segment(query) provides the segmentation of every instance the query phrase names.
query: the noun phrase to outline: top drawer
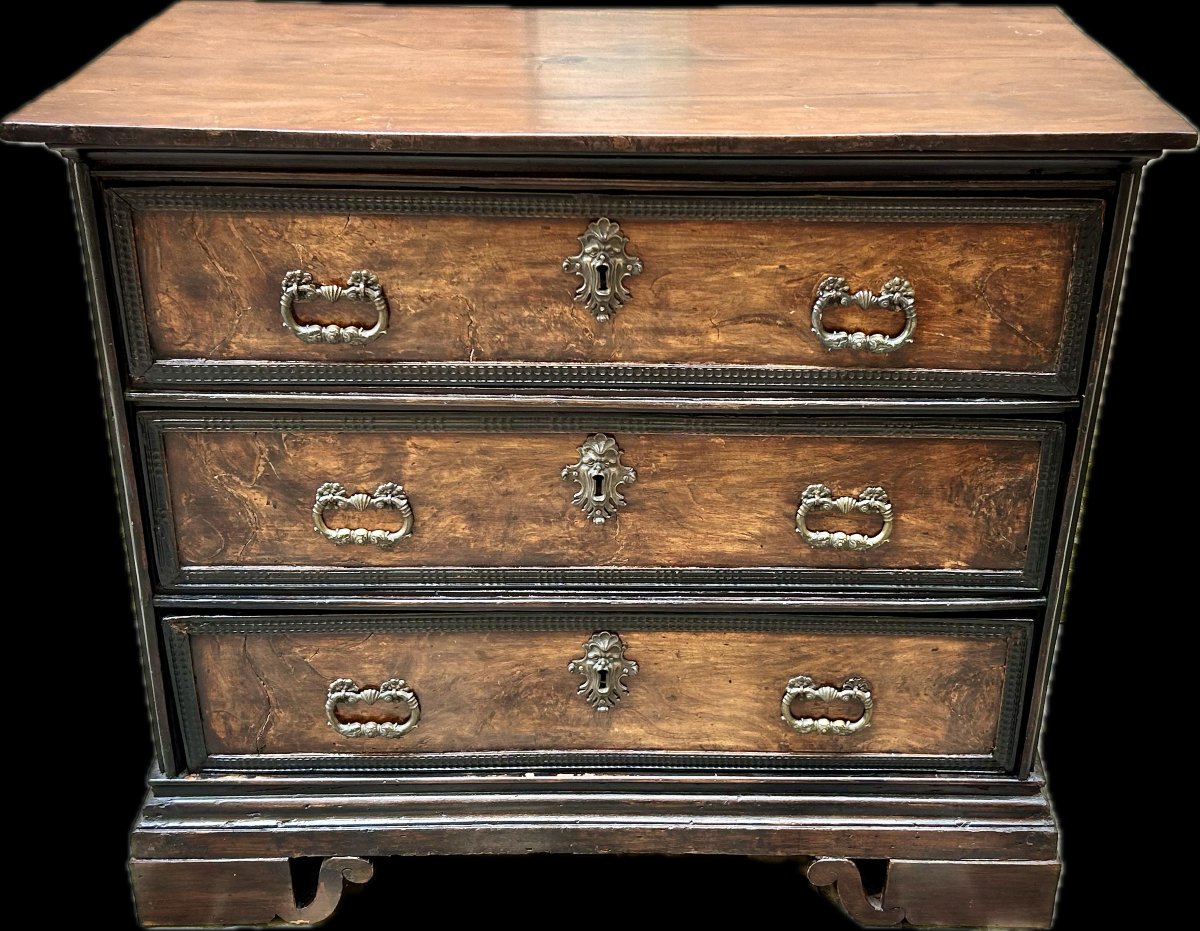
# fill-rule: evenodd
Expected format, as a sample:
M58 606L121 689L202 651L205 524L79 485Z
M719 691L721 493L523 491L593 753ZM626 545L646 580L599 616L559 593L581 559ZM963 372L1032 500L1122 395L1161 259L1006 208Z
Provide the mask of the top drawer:
M107 192L131 376L152 383L612 387L913 390L1066 395L1076 390L1101 229L1101 202L1036 199L753 197L635 197L288 189L123 188Z

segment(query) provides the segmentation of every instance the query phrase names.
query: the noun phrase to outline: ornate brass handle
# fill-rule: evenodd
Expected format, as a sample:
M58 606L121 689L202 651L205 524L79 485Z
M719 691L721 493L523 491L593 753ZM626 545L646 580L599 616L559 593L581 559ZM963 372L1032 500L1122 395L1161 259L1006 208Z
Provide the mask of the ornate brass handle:
M421 711L417 694L400 678L387 679L378 687L357 687L352 679L342 678L330 683L325 707L328 723L342 736L356 738L398 738L404 736L419 723ZM409 711L407 719L398 722L382 721L345 722L338 719L336 713L339 705L365 704L372 705L378 702L406 705Z
M827 350L841 349L862 350L875 353L888 353L896 351L912 340L916 324L916 307L913 287L907 280L895 277L886 282L877 295L866 289L851 294L845 279L840 277L826 277L818 285L811 320L812 331ZM831 306L849 306L853 304L865 310L878 308L894 310L905 314L904 328L894 336L878 333L831 331L825 329L822 320L823 312Z
M280 309L284 326L305 343L343 343L359 345L371 342L385 334L389 323L389 310L377 277L369 271L359 270L350 273L346 286L316 283L311 274L302 270L291 270L283 276ZM378 316L375 324L367 329L352 325L342 326L334 324L300 324L294 314L294 305L322 298L331 303L343 299L355 302L371 302Z
M381 484L370 494L360 492L353 495L347 495L346 490L339 482L323 483L317 490L312 513L315 531L336 544L375 545L386 548L411 534L413 525L413 512L401 485L394 483ZM324 521L324 513L332 508L337 509L348 508L364 512L370 508L384 509L388 508L397 510L401 518L401 526L393 531L378 529L370 530L362 528L329 528Z
M879 486L871 486L865 489L857 496L843 496L835 497L829 488L822 484L811 484L804 490L796 515L796 530L812 548L866 550L881 545L890 538L894 517L893 507L885 490ZM809 513L833 510L846 514L856 511L866 514L874 513L880 515L883 521L882 527L876 534L869 536L859 533L815 531L807 527L806 520Z
M842 735L854 734L869 726L873 711L872 685L865 679L858 676L848 677L840 687L828 686L817 687L811 677L800 675L790 679L783 695L781 705L782 720L799 733L812 733ZM854 720L805 717L796 717L791 708L797 701L850 702L855 700L861 703L863 711L860 717Z
M581 247L580 254L563 259L562 267L565 272L578 274L582 280L574 296L575 301L583 304L600 321L606 321L630 299L631 295L624 282L627 277L641 274L643 267L641 259L626 252L628 240L621 232L618 224L605 218L600 218L589 225L583 234L578 237Z
M629 691L626 679L638 672L638 663L625 657L626 646L618 634L603 630L590 637L583 645L584 655L568 663L568 671L583 675L583 681L576 690L596 712L607 712L612 709L621 696Z

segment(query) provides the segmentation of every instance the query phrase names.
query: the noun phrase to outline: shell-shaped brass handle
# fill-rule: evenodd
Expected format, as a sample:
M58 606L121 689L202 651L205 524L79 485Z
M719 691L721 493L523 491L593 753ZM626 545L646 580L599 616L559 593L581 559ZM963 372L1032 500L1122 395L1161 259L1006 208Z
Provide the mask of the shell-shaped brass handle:
M419 724L421 713L420 704L416 694L403 679L395 678L386 680L378 687L358 687L350 677L334 680L329 686L325 708L328 722L340 735L353 738L400 738ZM405 705L408 710L407 718L399 721L342 721L337 716L338 706L359 704L372 705L381 702L387 705Z
M811 547L856 550L866 550L879 546L889 539L894 519L894 511L887 493L881 486L871 486L865 489L857 496L835 496L829 488L822 484L811 484L804 490L796 515L796 530ZM806 519L811 512L834 511L844 514L855 512L880 515L883 522L881 530L872 535L839 531L814 531L807 526Z
M852 294L846 280L840 277L826 277L818 285L811 320L811 327L821 344L828 350L848 349L879 353L891 353L912 341L916 325L916 305L913 287L907 280L897 277L888 280L877 295L868 290L860 290ZM867 310L877 308L897 311L904 315L906 321L901 331L893 336L881 333L850 332L841 330L826 330L823 324L823 312L830 307L852 305Z
M327 482L318 487L312 512L314 530L335 544L375 545L386 548L411 534L413 526L413 512L401 485L394 483L382 483L371 494L360 492L349 496L341 483ZM331 509L351 509L364 512L370 509L394 509L400 514L401 526L395 530L355 528L329 528L325 522L324 514Z
M626 278L640 274L643 270L642 260L627 253L628 239L621 233L619 224L602 217L589 225L583 234L578 237L581 247L579 254L564 259L562 266L565 272L577 274L582 280L574 296L574 300L585 305L598 321L608 321L632 296L625 283Z
M283 278L280 310L284 326L304 343L342 343L356 345L368 343L384 335L389 325L389 310L377 277L369 271L359 269L350 273L345 286L316 282L310 273L300 270L287 271ZM368 302L373 305L377 316L375 324L368 328L353 325L321 324L302 324L295 317L294 304L323 299L332 303L343 299L354 302Z
M854 734L869 726L873 711L872 687L869 681L859 676L850 676L838 687L826 685L818 687L810 676L800 675L789 680L781 701L781 716L783 721L799 733L831 734L841 736ZM863 711L857 719L849 720L824 717L797 717L793 711L793 704L814 701L848 703L855 700L861 704Z

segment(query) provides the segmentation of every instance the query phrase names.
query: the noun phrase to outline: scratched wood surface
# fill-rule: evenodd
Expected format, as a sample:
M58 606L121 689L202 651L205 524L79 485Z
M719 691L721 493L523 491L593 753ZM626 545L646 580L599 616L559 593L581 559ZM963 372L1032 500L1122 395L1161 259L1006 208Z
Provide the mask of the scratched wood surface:
M866 753L987 754L995 747L1008 643L1004 636L727 632L621 632L629 658L640 664L627 693L610 713L596 713L576 691L583 678L567 671L568 662L582 656L587 633L494 631L354 634L194 635L191 652L209 753L400 753L425 751L555 749L638 749ZM416 692L422 709L418 725L401 739L344 738L326 723L325 702L330 682L344 676L365 688L399 676ZM875 706L871 725L855 736L800 734L781 722L781 699L789 679L800 674L839 688L849 675L863 675L872 683ZM857 719L861 704L797 702L793 714ZM387 719L358 704L338 714L345 719Z
M1043 7L805 7L683 10L577 9L384 8L376 6L186 2L171 8L67 81L8 118L2 132L7 138L63 144L478 152L661 152L775 154L917 152L1143 151L1194 144L1195 130L1056 10Z
M578 486L559 477L563 467L576 462L585 434L546 433L250 431L206 432L171 429L165 433L167 474L181 565L512 566L776 566L1009 569L1025 565L1040 453L1039 442L1018 438L648 434L618 433L624 463L637 469L637 482L622 487L629 504L603 526L590 523L570 499ZM391 481L402 483L415 513L413 535L391 548L335 545L313 531L311 511L318 485L337 480L352 494ZM857 494L872 484L889 492L896 516L890 541L863 553L810 548L795 531L795 513L805 486L824 482L836 494ZM395 529L393 511L330 511L329 525ZM880 519L855 515L825 521L823 529L874 532Z
M1078 236L1074 223L992 223L627 220L615 215L645 271L626 281L634 297L608 322L600 322L572 297L580 279L561 270L562 259L579 252L578 237L594 217L571 219L206 212L145 209L134 218L151 347L156 357L223 360L718 363L835 367L1053 372L1057 369L1064 324L1064 302ZM392 321L387 335L365 346L304 344L280 324L280 283L286 271L309 270L319 282L342 281L355 268L377 273L388 301ZM824 349L810 329L816 285L827 276L845 277L852 290L878 290L893 275L909 279L916 292L918 323L913 343L889 354ZM374 324L370 305L318 300L295 305L303 323ZM904 326L900 312L838 309L825 314L825 329L844 327L895 334Z

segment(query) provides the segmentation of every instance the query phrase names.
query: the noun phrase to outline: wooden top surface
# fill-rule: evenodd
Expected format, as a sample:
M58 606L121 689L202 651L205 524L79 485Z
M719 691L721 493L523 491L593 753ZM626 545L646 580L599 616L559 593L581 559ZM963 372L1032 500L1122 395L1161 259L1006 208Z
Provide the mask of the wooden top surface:
M175 5L63 83L10 116L0 131L4 138L66 146L150 146L429 152L829 154L944 152L1149 152L1195 145L1196 130L1055 9L1043 7L813 7L682 10L451 8L187 1Z

